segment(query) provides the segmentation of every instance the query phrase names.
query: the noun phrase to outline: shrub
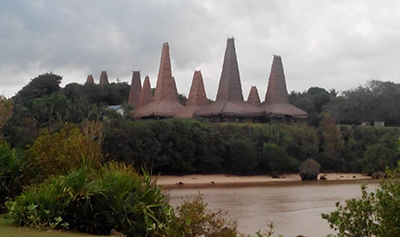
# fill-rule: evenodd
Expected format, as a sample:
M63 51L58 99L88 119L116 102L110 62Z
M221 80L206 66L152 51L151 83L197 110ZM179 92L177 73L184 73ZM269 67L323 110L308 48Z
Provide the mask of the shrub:
M257 162L255 149L253 143L247 140L243 140L235 139L230 142L228 153L226 157L224 163L225 165L231 173L248 174L255 171L255 169L257 166L258 162Z
M129 236L146 236L158 232L163 233L165 227L173 214L172 209L169 205L166 197L151 179L150 175L146 174L142 176L133 171L131 167L114 163L111 163L96 171L86 164L79 169L70 172L65 176L53 177L41 184L32 186L14 200L7 202L8 216L14 224L39 228L62 229L67 228L94 234L109 234L114 229Z
M396 155L396 151L385 146L384 144L379 143L367 147L367 149L364 154L364 158L362 159L363 167L363 172L370 174L376 171L385 171L386 167L388 167L392 168L396 161L397 156Z
M296 170L299 164L298 165L298 160L293 157L289 156L283 148L273 143L266 143L268 144L264 144L264 148L263 151L265 161L268 162L269 166L271 170L280 173L287 172L291 173L296 172Z
M231 237L238 236L237 226L236 222L225 217L225 214L220 211L216 212L212 212L207 208L207 204L203 202L202 196L199 194L193 198L185 200L182 205L176 208L176 215L173 219L172 225L167 232L167 236L186 237L199 237L203 236L218 237Z
M374 237L391 237L400 236L400 182L399 178L400 172L400 162L394 171L388 171L389 175L388 179L382 181L376 191L368 193L365 186L362 186L362 199L356 199L346 200L345 204L336 203L337 210L329 214L322 214L322 218L327 220L332 228L339 232L339 236L345 236L352 237L357 236Z
M24 175L27 176L27 172L23 170L26 168L27 164L25 157L16 150L11 148L9 144L5 142L0 139L0 210L5 201L7 197L11 198L17 195L22 191L22 187L24 183Z
M320 165L320 164L313 159L308 159L302 163L299 168L299 173L303 181L304 180L317 180L317 177L320 171L321 166Z
M83 157L92 164L91 165L97 166L101 164L102 159L101 144L97 141L95 137L83 133L75 126L66 124L59 132L51 134L46 130L42 131L41 135L36 139L34 143L29 149L27 153L34 164L40 168L40 174L42 177L46 177L50 175L55 175L66 174L70 170L79 167L83 161Z
M7 121L12 115L13 105L11 100L9 99L8 99L2 95L0 95L0 129L2 128ZM2 135L0 133L0 139Z

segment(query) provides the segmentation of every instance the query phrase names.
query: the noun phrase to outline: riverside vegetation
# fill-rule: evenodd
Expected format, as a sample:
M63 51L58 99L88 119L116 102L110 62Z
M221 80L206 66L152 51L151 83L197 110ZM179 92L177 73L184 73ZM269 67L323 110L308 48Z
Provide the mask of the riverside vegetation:
M343 98L337 96L335 92L313 88L303 93L292 93L291 100L315 110L305 124L274 124L226 123L213 124L195 120L178 120L174 119L143 121L134 120L130 113L132 107L123 103L128 96L129 86L124 83L114 83L104 86L70 84L63 88L59 86L62 77L54 74L43 74L34 79L11 99L0 97L0 203L2 212L7 212L7 218L16 225L47 229L68 229L95 234L109 234L112 230L133 236L240 236L236 229L236 224L220 213L210 213L200 198L186 202L174 211L168 203L168 198L150 178L148 172L168 174L213 173L253 174L296 173L301 163L310 158L316 160L321 166L322 171L371 173L388 167L394 169L399 159L397 149L398 127L382 128L355 126L347 124L380 117L379 113L386 114L391 124L400 124L395 114L377 110L372 114L365 114L361 117L350 116L354 98L361 94L367 97L373 95L384 106L397 106L396 101L385 104L388 98L398 95L389 92L399 84L373 81L366 86L345 93ZM381 184L381 188L374 194L363 193L362 200L353 200L338 206L338 211L323 216L339 231L339 236L398 236L398 225L390 221L398 212L396 204L399 197L396 175L391 175L392 179ZM104 108L111 104L122 104L126 112L123 116ZM272 236L272 230L256 236ZM360 218L364 213L370 214L365 219ZM370 232L362 232L361 227L367 228ZM346 124L336 124L344 121L347 117Z

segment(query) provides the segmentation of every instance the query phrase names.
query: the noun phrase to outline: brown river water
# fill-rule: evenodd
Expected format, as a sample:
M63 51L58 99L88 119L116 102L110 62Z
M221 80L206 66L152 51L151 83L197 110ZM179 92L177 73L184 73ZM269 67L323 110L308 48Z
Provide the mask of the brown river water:
M238 222L238 228L241 233L250 234L254 235L255 231L266 228L266 224L272 222L276 225L275 230L277 234L282 234L286 237L291 237L299 235L303 235L311 237L319 237L336 233L329 226L327 222L321 218L321 213L328 213L335 210L335 203L338 201L343 202L348 199L361 197L360 184L368 184L368 191L374 191L378 184L371 180L357 180L359 181L323 182L325 181L309 182L299 182L271 184L262 186L240 187L191 188L180 187L168 190L171 204L176 206L182 203L182 199L188 197L196 195L200 192L211 210L216 211L221 210L227 212L227 216L234 219Z

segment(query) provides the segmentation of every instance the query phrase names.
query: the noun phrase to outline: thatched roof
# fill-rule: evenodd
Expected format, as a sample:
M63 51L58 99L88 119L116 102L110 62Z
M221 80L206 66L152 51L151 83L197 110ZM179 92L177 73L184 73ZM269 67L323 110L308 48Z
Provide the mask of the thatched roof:
M132 105L133 105L135 109L137 109L139 104L139 99L142 88L141 84L140 71L133 71L132 79L130 89L129 98L128 102Z
M86 84L88 83L89 84L94 84L94 79L92 75L88 75L85 85Z
M216 101L243 101L242 87L241 84L236 53L234 41L234 38L228 38L227 45L224 58L222 71Z
M100 80L99 85L105 85L109 84L107 72L106 71L102 71L100 76Z
M212 104L205 106L201 109L195 112L193 116L202 117L235 117L246 118L259 117L265 115L264 111L258 107L244 102L243 97L241 84L235 48L234 42L234 38L228 38L227 45L224 58L222 71L220 80L216 102Z
M174 115L179 118L192 118L194 112L200 109L209 103L208 99L207 99L205 90L202 76L201 71L195 71L193 78L189 96L186 102L186 106L181 110Z
M258 91L256 87L257 86L252 86L247 100L247 103L257 106L260 106L261 104L261 103Z
M203 107L203 108L195 112L194 115L196 117L224 117L245 118L253 118L258 117L265 116L265 112L263 110L256 106L251 105L243 101L218 101L211 104Z
M140 108L135 112L134 116L138 118L153 117L173 117L177 111L178 111L184 107L180 104L178 100L178 94L176 88L176 84L174 78L172 77L171 64L169 52L169 47L168 43L164 43L163 45L160 65L156 88L154 97L152 102Z
M152 102L153 98L152 92L150 84L150 81L148 76L146 76L143 85L143 87L140 94L138 107L136 108L138 109Z
M274 117L278 117L291 116L295 118L307 118L308 114L304 111L288 103L282 103L276 104L278 103L274 103L272 104L263 104L261 107L266 111L267 115L267 116Z
M289 99L287 91L285 78L282 61L280 56L274 55L273 61L271 69L267 91L265 98L265 102L260 106L264 109L268 116L274 117L278 117L291 116L297 118L304 118L308 116L306 112L294 106L289 103Z

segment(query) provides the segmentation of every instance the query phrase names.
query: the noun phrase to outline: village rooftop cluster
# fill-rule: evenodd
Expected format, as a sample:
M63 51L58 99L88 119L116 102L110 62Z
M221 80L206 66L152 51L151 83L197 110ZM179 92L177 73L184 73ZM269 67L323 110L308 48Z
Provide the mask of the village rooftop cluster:
M156 88L153 96L148 75L145 79L142 88L140 72L135 70L133 73L129 97L129 103L134 106L134 117L142 119L149 118L166 118L170 117L179 118L197 118L201 117L214 121L258 120L262 121L269 120L276 118L286 120L293 120L305 118L308 116L306 112L290 104L288 95L281 56L274 55L267 90L265 97L265 101L261 103L257 88L253 86L250 91L247 101L244 101L235 47L234 38L228 38L216 100L213 104L207 98L201 71L195 71L193 77L190 93L185 106L179 103L178 95L175 78L172 76L171 63L168 43L164 43L162 48L161 59ZM109 83L107 73L103 71L100 77L99 85L105 85ZM86 82L94 84L93 76L89 75Z

